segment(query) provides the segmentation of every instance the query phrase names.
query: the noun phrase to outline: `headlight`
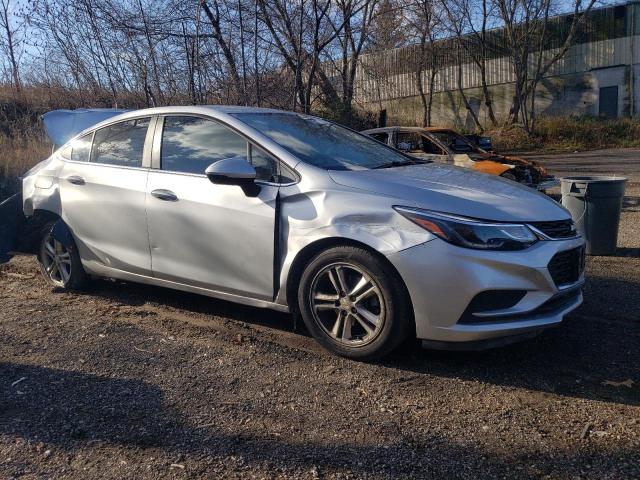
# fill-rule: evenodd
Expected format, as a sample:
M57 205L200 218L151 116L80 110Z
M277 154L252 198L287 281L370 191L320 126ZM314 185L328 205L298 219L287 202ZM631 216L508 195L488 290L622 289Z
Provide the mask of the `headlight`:
M395 206L394 209L399 213L419 226L442 239L452 244L467 248L490 250L523 250L535 243L539 238L524 224L499 223L489 222L447 214L407 207Z

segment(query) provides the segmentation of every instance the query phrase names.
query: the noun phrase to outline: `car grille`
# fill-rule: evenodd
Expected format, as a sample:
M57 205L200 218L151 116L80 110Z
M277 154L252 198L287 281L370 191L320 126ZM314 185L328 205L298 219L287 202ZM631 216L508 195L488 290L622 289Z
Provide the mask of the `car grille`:
M569 250L559 252L551 259L548 265L548 269L553 280L558 287L574 283L578 281L584 268L585 258L585 251L583 246Z
M574 222L570 220L539 222L533 222L529 224L547 236L554 239L576 237L576 232Z

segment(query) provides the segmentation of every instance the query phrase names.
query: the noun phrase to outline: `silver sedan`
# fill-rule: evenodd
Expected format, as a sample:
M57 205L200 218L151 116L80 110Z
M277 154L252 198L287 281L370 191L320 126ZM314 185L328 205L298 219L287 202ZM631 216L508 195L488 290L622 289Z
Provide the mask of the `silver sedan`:
M409 157L356 132L313 116L275 110L235 107L188 107L139 110L116 115L78 134L30 171L23 179L23 209L31 239L22 241L23 251L36 252L45 278L53 285L67 289L80 289L90 277L113 278L194 292L240 303L299 314L313 336L325 347L338 354L357 359L372 359L389 353L406 339L417 338L434 348L475 348L499 345L530 336L557 324L582 301L584 244L566 210L546 196L501 178Z

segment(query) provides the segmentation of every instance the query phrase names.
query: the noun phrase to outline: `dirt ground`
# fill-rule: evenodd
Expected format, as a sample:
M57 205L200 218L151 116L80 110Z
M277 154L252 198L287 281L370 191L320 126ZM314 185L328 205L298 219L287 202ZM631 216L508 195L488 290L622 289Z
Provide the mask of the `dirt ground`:
M323 350L285 315L163 289L99 280L84 294L69 294L47 288L32 258L15 258L0 270L0 478L126 478L145 479L168 478L584 478L603 479L640 478L640 187L630 184L625 201L617 256L588 258L585 303L560 326L524 343L496 350L471 353L426 351L411 343L379 364L358 363L334 357Z

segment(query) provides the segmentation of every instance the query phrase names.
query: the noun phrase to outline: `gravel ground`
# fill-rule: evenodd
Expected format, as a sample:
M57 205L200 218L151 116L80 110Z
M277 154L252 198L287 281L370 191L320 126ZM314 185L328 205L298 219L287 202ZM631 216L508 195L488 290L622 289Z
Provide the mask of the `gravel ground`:
M319 348L300 326L295 328L289 316L173 291L117 282L97 281L86 294L68 294L46 287L32 258L16 258L0 269L0 478L392 478L640 478L640 187L627 191L617 256L589 258L585 303L561 325L528 342L497 350L473 353L425 351L412 344L378 364L356 363L331 356Z

